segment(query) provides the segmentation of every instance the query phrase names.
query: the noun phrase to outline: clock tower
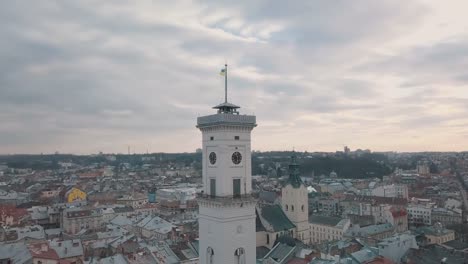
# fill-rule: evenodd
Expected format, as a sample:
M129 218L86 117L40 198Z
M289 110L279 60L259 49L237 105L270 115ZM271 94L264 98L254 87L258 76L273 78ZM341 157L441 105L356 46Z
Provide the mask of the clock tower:
M251 132L256 125L256 117L251 115L240 115L238 111L240 107L228 102L225 95L225 102L213 107L218 111L214 114L197 118L197 126L202 133L203 193L198 196L199 212L199 246L200 264L246 264L255 263L256 257L255 207L256 201L251 195ZM227 67L221 71L227 76Z

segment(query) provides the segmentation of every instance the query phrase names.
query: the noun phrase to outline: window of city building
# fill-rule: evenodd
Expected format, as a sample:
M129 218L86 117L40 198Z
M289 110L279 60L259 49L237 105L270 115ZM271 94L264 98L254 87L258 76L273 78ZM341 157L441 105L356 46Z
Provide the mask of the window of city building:
M210 247L208 247L207 250L207 264L212 264L214 263L213 258L214 260L214 250Z
M246 264L245 261L245 252L244 248L239 248L235 250L234 254L237 258L237 263L240 264Z

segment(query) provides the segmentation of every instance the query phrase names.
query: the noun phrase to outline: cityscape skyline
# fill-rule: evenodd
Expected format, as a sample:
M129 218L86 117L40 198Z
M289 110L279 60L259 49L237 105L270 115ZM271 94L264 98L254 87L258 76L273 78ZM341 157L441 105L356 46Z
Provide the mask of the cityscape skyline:
M59 152L76 154L109 153L126 153L129 145L132 153L161 152L192 152L200 146L194 119L212 112L211 107L223 101L224 80L217 74L226 61L230 65L229 80L229 101L241 106L241 114L255 114L261 122L253 134L252 150L336 151L346 146L377 151L417 152L422 151L468 151L468 77L464 69L468 68L468 22L463 13L468 4L462 1L443 3L428 1L401 2L395 1L382 1L377 4L365 1L335 4L328 1L302 2L286 5L264 1L238 3L207 1L189 3L176 1L172 3L144 1L112 3L85 1L79 3L50 1L37 3L5 2L0 9L0 33L5 37L0 49L0 154L30 153L34 154Z

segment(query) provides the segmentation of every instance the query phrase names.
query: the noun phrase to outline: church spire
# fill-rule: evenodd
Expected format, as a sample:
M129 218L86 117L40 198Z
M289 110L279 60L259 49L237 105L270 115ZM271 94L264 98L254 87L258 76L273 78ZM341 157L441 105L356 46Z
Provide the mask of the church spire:
M289 176L288 183L289 183L295 188L299 188L302 183L303 185L303 183L300 177L299 166L297 163L297 159L296 154L294 151L293 154L291 157L291 162L289 165Z

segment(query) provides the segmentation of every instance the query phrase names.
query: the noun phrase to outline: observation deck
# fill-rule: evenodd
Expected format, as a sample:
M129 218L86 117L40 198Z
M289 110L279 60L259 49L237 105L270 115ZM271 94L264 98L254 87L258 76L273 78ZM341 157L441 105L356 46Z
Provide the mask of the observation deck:
M242 115L226 113L219 113L217 114L199 117L197 119L197 128L201 128L220 125L232 125L251 126L252 128L257 126L256 121L256 116L248 115Z
M197 201L199 205L203 205L207 207L240 207L247 206L252 204L255 205L258 200L251 194L235 195L227 196L212 196L207 194L197 193Z

